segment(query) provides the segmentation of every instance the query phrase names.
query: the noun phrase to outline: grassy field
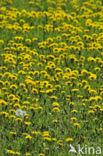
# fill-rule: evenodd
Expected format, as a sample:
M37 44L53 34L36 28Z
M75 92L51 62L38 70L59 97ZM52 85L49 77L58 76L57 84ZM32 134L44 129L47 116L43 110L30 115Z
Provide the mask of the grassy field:
M74 156L103 155L103 1L101 0L0 0L0 156ZM76 152L70 152L71 145L75 148ZM92 148L90 152L90 147Z

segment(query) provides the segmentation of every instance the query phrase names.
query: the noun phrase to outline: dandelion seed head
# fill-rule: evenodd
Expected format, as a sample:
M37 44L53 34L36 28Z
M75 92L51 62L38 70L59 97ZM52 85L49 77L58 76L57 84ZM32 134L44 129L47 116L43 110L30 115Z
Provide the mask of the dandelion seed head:
M26 111L22 111L21 109L17 109L15 113L16 116L25 116L27 114Z

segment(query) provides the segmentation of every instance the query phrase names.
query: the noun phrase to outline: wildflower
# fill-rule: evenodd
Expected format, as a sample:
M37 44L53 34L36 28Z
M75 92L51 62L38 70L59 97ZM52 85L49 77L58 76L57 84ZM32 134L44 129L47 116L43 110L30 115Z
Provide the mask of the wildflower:
M17 85L12 85L11 84L10 89L15 90L17 89Z
M79 89L75 89L77 88L71 90L73 91L71 92L75 92L79 91Z
M2 81L0 81L0 86L1 88L4 84L4 82Z
M52 140L51 139L50 137L44 137L43 140L48 141L48 142Z
M94 90L90 89L89 92L91 94L96 94L97 93L96 90Z
M51 105L55 106L59 106L59 103L57 102L53 102L53 104Z
M20 152L15 152L15 155L20 155Z
M88 114L94 114L94 112L95 111L92 110L88 111Z
M95 118L92 120L97 121L98 121L98 118Z
M103 112L103 108L101 108L100 111Z
M2 99L0 99L0 105L3 106L7 106L8 105L6 101Z
M32 91L34 94L38 94L38 90L35 88L33 88Z
M9 114L6 112L0 112L0 115L2 115L6 117L9 117Z
M102 107L99 105L95 105L94 108L99 109Z
M27 114L26 111L22 111L21 109L17 109L15 113L16 116L25 116Z
M20 104L17 103L15 104L14 105L15 108L20 108Z
M73 113L77 113L79 111L75 110L72 110Z
M33 138L29 135L28 134L25 138L25 139L30 140Z
M9 134L16 135L16 132L9 132L11 133Z
M59 146L63 146L64 145L62 140L58 140L58 144Z
M97 72L101 70L99 67L95 67L94 70Z
M49 136L49 132L48 131L44 131L43 134L44 137L48 137Z
M30 125L32 123L30 122L24 122L25 125Z
M9 154L14 154L16 153L12 150L7 150L5 151Z
M31 133L34 135L40 135L42 133L38 131L32 131Z
M70 142L73 141L73 138L68 138L67 137L66 142Z
M54 119L56 120L52 120L53 123L58 123L58 120Z
M21 122L22 122L22 119L20 118L16 118L16 121Z
M76 127L79 127L80 129L80 124L78 123L74 123L75 128Z
M41 153L40 152L39 156L45 156L45 154Z
M15 115L10 115L9 118L11 119L15 119L16 118Z
M95 74L92 74L87 78L91 80L96 80L97 76Z
M26 153L25 156L31 156L31 154L30 153Z
M9 94L8 97L9 100L14 98L16 96L12 94Z
M72 117L71 119L72 121L76 121L78 119L76 117Z
M55 107L51 110L54 112L60 112L60 109L57 107Z
M43 148L47 151L50 149L46 147L47 148Z
M58 99L57 98L56 96L51 96L50 98L54 100Z

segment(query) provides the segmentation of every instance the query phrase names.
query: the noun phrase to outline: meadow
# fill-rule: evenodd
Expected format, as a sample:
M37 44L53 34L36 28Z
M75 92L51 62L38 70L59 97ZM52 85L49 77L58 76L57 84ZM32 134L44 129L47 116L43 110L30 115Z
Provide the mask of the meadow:
M69 152L71 144L77 151L78 145L84 148L87 147L95 147L93 148L101 147L102 153L96 153L93 155L103 155L103 1L101 0L0 0L0 156L79 156L88 155L92 156L92 153L75 153Z

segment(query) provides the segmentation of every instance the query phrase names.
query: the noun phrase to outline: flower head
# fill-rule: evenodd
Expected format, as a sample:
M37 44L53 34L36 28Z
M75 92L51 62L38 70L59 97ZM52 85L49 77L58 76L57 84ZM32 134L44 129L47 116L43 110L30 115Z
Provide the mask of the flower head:
M21 109L17 109L15 113L16 116L25 116L27 114L26 111L22 111Z

